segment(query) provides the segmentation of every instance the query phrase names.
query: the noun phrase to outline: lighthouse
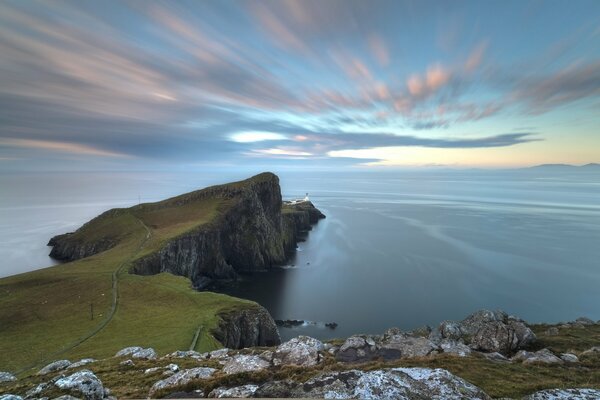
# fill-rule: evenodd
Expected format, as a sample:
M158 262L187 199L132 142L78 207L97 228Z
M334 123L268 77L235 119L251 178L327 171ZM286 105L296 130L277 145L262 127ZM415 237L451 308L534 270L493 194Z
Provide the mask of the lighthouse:
M304 199L305 202L308 202L309 200L309 196L307 192Z

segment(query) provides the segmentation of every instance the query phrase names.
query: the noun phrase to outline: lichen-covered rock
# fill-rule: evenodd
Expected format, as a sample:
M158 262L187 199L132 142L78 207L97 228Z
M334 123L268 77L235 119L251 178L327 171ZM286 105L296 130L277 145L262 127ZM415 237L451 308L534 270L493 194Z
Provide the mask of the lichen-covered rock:
M224 346L230 348L237 349L256 346L274 346L281 343L278 329L273 319L266 309L257 305L252 305L246 308L240 308L223 313L218 316L222 319L217 327L213 332L214 337Z
M501 354L497 352L494 352L490 353L478 353L481 354L485 358L488 360L495 362L502 362L506 363L512 361L508 359L508 358Z
M38 373L38 375L44 375L53 372L59 371L65 369L72 364L69 360L59 360L51 363L42 368Z
M311 366L315 365L320 362L321 358L319 352L324 350L323 343L316 339L306 336L299 336L288 341L278 346L273 355L273 364L277 366L282 365Z
M586 325L594 325L595 323L592 319L585 317L578 317L574 322L579 324Z
M600 390L594 389L580 388L582 389L549 389L536 392L523 398L523 400L596 400L600 399Z
M217 370L213 368L199 367L181 371L165 379L156 382L151 388L149 394L152 397L157 391L165 389L174 388L186 384L195 379L206 379L211 377Z
M444 321L439 324L438 330L441 335L441 338L446 338L452 340L460 340L463 335L462 331L461 326L458 322L452 321Z
M229 361L227 361L223 368L223 372L227 374L232 374L244 372L259 371L268 368L270 365L270 363L259 356L255 355L237 355L232 357Z
M443 339L440 343L440 347L444 353L454 354L460 357L465 357L471 354L471 348L463 343L463 342L459 340Z
M249 398L253 397L257 390L259 386L250 384L236 387L228 388L220 387L222 388L217 388L210 392L208 396L210 398Z
M580 355L581 357L594 356L600 356L600 346L595 346L583 351Z
M327 372L316 376L301 384L294 383L289 381L271 382L263 385L255 392L255 396L264 396L318 398L339 398L382 399L474 399L490 399L482 390L442 369L413 368L397 368L364 372L359 370L354 370L339 372Z
M571 363L575 363L579 362L579 361L578 357L574 354L570 353L564 353L560 355L560 357L564 362Z
M73 369L81 367L95 362L96 360L92 358L86 358L71 364L66 368L69 369Z
M26 398L28 398L41 397L39 396L50 384L46 382L42 382L37 385L26 392Z
M530 352L523 350L519 351L515 356L510 359L513 361L521 361L524 365L533 364L562 364L563 360L552 353L549 349L546 348L535 352Z
M8 372L0 372L0 383L8 382L12 382L17 380L17 378L12 374Z
M167 355L168 358L187 358L200 359L204 358L202 354L196 351L190 350L188 351L176 351Z
M69 376L57 380L54 385L59 388L71 392L79 397L82 397L87 400L98 400L105 397L105 390L101 381L94 373L88 370L81 370Z
M346 339L346 340L336 353L336 358L338 361L349 362L362 362L372 360L379 356L377 345L373 338L360 336L352 336Z
M0 395L0 400L22 400L24 399L20 396L12 394L2 394L4 395Z
M135 364L130 358L119 363L119 365L126 367L134 367L135 365Z
M128 347L121 350L116 353L115 357L126 357L142 359L157 359L157 354L155 350L151 348L144 348L137 346L132 347Z

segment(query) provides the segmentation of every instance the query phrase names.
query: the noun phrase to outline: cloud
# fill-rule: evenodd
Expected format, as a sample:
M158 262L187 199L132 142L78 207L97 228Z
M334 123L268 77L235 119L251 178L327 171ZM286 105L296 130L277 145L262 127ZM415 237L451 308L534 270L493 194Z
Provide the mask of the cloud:
M43 140L22 139L14 138L0 138L0 147L11 147L37 149L45 150L51 152L66 153L80 155L103 157L129 157L129 155L125 154L101 149L76 143L62 142Z
M389 65L390 61L390 57L388 49L383 39L379 35L375 34L371 34L368 39L369 48L372 54L381 66L385 67Z

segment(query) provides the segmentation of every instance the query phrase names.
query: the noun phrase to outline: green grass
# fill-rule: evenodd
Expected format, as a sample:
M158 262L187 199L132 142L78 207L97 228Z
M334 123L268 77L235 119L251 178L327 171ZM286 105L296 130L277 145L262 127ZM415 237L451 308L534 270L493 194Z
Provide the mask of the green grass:
M67 239L82 243L91 243L106 239L116 243L115 247L90 257L53 267L5 278L0 280L0 370L19 372L23 376L50 361L63 358L72 359L87 357L104 358L127 346L136 345L153 347L160 353L189 348L198 326L203 327L195 349L203 351L221 347L209 332L218 325L218 314L233 307L253 307L254 303L219 294L194 291L188 279L167 274L140 276L128 273L132 261L157 251L170 240L194 229L202 229L235 204L235 200L206 196L199 191L156 203L138 205L129 209L110 210L86 224ZM119 301L113 317L104 327L111 313L113 294L113 278L118 281ZM79 343L99 328L99 332ZM90 317L93 303L94 319Z

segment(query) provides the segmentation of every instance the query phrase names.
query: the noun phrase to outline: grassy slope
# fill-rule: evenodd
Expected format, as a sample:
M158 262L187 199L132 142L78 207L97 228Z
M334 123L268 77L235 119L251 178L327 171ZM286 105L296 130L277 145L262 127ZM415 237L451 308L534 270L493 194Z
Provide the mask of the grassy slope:
M213 293L199 293L192 290L187 279L166 274L144 277L127 273L131 261L159 249L166 241L209 222L230 206L229 202L216 199L197 200L181 205L176 205L184 196L158 203L141 205L106 214L83 226L76 234L77 241L95 241L106 237L115 238L119 244L114 248L87 258L57 266L10 277L0 280L0 370L19 371L27 367L37 367L45 362L61 358L75 359L80 356L105 357L126 346L134 345L151 346L160 352L188 348L198 327L203 326L196 350L213 349L218 345L209 333L217 322L216 314L225 309L241 305L249 306L253 303ZM104 324L111 313L113 294L113 278L118 281L119 300L113 319L96 334L79 344L77 343ZM91 319L90 306L93 302L94 320Z

